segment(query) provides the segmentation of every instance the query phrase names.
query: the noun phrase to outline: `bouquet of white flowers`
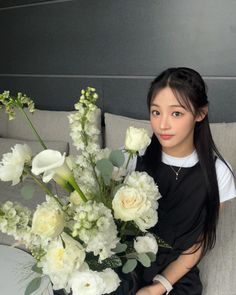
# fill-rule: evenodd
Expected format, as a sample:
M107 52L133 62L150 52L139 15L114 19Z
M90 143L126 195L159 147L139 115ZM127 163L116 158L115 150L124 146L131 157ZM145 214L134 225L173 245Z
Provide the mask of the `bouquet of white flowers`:
M168 246L156 236L147 231L157 223L158 218L157 213L159 194L158 189L153 179L145 172L129 172L128 168L130 159L151 142L145 130L131 127L127 130L124 150L118 150L100 149L98 142L99 130L96 129L95 124L99 111L96 105L97 95L94 88L88 87L82 93L79 102L74 105L77 112L69 116L72 137L74 144L80 152L77 156L71 157L54 150L48 149L34 128L29 118L23 110L26 104L31 112L35 111L33 101L25 95L20 94L15 98L5 91L0 97L0 108L5 107L10 119L14 119L14 112L16 107L22 111L43 147L43 151L33 156L30 147L26 145L16 144L9 153L3 155L0 165L0 180L5 181L12 181L12 186L30 176L46 192L46 200L32 212L19 204L8 201L0 205L0 230L4 233L11 235L25 245L36 259L38 264L32 269L38 272L38 283L43 275L48 275L55 290L62 289L75 295L96 295L107 294L119 288L120 278L114 270L119 266L125 274L134 270L138 262L147 268L155 258L159 245ZM51 191L47 184L50 180L65 188L65 194L60 196ZM30 294L34 280L24 294Z

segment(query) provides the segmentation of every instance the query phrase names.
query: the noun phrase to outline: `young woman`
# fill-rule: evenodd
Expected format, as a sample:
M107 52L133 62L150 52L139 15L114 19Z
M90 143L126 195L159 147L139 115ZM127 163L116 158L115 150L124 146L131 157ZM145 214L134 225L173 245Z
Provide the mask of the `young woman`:
M169 244L173 248L159 248L156 261L151 267L142 269L137 276L137 282L141 285L135 295L159 295L163 294L178 295L202 295L202 286L199 276L199 271L196 265L204 254L215 246L216 234L216 227L220 208L223 202L236 196L234 177L230 168L218 151L213 141L209 126L208 115L208 103L205 84L200 75L194 70L187 68L170 68L161 73L151 84L147 99L148 106L150 113L150 120L153 131L152 141L143 156L139 156L136 160L136 170L148 172L155 179L162 197L159 201L158 215L159 219L157 225L151 230Z

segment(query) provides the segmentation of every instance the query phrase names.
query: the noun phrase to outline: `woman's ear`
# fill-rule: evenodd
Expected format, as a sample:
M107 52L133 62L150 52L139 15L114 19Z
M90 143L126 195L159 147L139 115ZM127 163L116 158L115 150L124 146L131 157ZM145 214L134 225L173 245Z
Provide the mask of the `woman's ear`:
M196 122L199 122L203 120L208 113L208 106L204 106L206 107L201 108L200 112L196 117Z

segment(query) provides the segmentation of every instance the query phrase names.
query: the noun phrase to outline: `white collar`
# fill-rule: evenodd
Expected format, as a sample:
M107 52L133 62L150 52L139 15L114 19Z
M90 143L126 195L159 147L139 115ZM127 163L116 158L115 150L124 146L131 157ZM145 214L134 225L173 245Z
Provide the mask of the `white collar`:
M196 150L194 150L190 155L183 157L174 157L163 152L162 153L162 162L168 165L179 167L191 167L193 166L199 161L198 156Z

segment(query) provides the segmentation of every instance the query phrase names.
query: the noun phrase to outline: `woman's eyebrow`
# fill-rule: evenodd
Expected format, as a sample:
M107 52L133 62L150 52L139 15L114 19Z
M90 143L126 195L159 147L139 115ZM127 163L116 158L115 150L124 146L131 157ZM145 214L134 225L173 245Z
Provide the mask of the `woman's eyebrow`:
M182 105L171 105L168 107L177 107L186 109L187 108ZM152 103L151 106L161 107L158 105L158 104Z

